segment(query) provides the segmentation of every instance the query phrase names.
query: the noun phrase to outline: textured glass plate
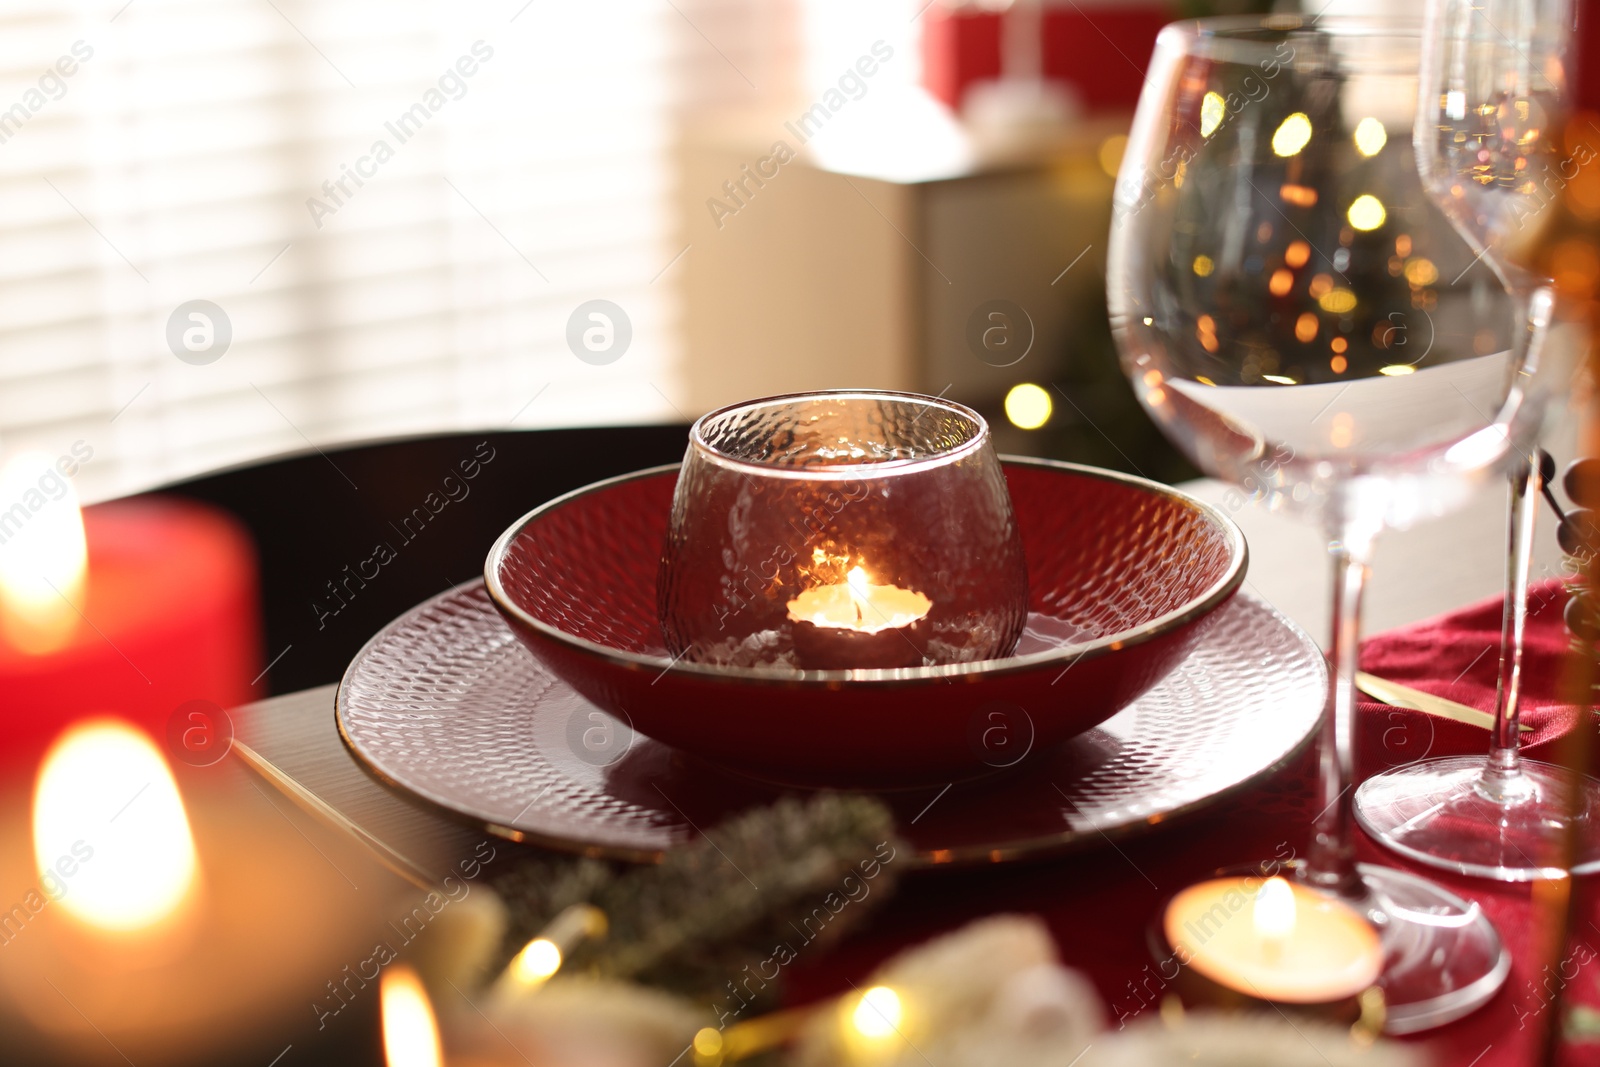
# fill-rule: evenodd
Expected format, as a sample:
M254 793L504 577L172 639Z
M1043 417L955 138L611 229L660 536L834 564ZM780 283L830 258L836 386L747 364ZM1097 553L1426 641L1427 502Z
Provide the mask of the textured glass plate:
M600 856L647 862L750 805L769 802L785 789L743 777L634 733L540 667L494 610L481 584L474 581L418 605L377 634L352 662L339 689L337 713L341 734L359 758L380 778L510 838ZM996 863L1063 851L1134 832L1207 804L1277 769L1307 743L1321 716L1327 683L1324 659L1307 634L1243 590L1218 610L1218 620L1187 659L1137 701L1104 723L1051 752L1032 753L987 777L936 787L883 794L922 864ZM1006 744L984 741L987 752L1027 752L1028 723L1001 721ZM1061 680L1062 699L1071 700L1071 671Z

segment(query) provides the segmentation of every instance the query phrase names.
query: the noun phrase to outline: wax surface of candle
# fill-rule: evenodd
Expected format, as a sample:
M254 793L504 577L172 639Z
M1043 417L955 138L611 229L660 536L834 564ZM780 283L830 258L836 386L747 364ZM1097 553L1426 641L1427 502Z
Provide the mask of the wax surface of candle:
M1376 983L1384 957L1377 933L1356 910L1339 901L1282 879L1228 878L1204 882L1181 891L1166 909L1163 929L1178 958L1206 978L1252 997L1287 1003L1325 1003L1352 997Z
M254 559L247 534L227 515L183 500L151 498L96 505L83 510L89 566L77 593L63 586L49 594L74 626L62 641L45 650L32 643L18 644L0 627L0 690L7 698L0 730L0 765L36 760L60 729L88 716L111 714L138 724L153 736L162 736L176 707L201 698L226 709L264 695ZM30 527L44 523L64 501L52 501L28 522Z
M817 626L871 633L907 626L927 616L933 602L921 593L889 585L874 585L863 569L858 566L851 569L845 582L816 586L801 593L787 604L788 618L795 622L806 622Z

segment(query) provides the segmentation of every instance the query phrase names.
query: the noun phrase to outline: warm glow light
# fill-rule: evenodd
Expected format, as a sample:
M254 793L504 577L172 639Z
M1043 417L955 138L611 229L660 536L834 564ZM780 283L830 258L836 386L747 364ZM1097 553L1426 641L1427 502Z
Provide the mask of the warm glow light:
M1116 177L1126 148L1128 137L1124 134L1114 134L1103 141L1098 152L1098 157L1101 168L1108 176Z
M171 771L156 746L142 733L114 719L88 721L70 729L56 741L41 766L34 793L33 828L35 857L40 873L58 881L63 857L80 860L60 904L66 911L101 929L129 932L149 927L168 917L187 897L197 875L196 857L188 820Z
M519 981L530 984L546 981L558 971L562 964L562 953L554 943L543 937L529 942L519 953L512 964L513 972Z
M1267 381L1282 385L1295 385L1299 384L1297 380L1291 377L1287 376L1271 374L1263 374L1262 378Z
M1220 125L1226 115L1226 109L1223 97L1213 91L1206 93L1202 101L1200 130L1202 137L1209 138Z
M1308 262L1310 254L1310 247L1307 241L1301 240L1296 240L1289 245L1285 251L1285 262L1289 267L1296 268L1302 267Z
M1333 288L1321 296L1318 301L1321 308L1331 314L1344 314L1352 310L1357 306L1358 300L1352 291L1342 288Z
M1004 408L1008 420L1019 428L1029 430L1040 428L1048 422L1053 412L1053 402L1048 392L1040 386L1030 383L1021 383L1011 388L1005 397Z
M902 1009L900 998L894 990L884 986L877 986L869 989L863 994L853 1013L852 1024L857 1032L864 1037L876 1039L886 1037L897 1032L901 1021Z
M1292 271L1285 269L1279 269L1273 273L1269 281L1269 291L1275 296L1283 296L1288 294L1292 288L1294 277Z
M1295 334L1297 339L1304 343L1308 343L1317 337L1320 327L1319 320L1313 312L1303 312L1297 320L1295 327Z
M1285 118L1273 135L1271 143L1274 153L1281 157L1291 157L1299 153L1310 141L1313 131L1312 124L1305 113L1297 112Z
M1212 274L1215 268L1215 263L1210 257L1203 255L1199 255L1193 260L1192 267L1194 273L1200 277L1207 277Z
M383 1042L387 1067L442 1067L443 1055L436 1019L425 989L414 971L407 964L395 963L383 972L380 990Z
M1296 906L1293 891L1289 884L1281 877L1271 877L1262 884L1255 897L1253 919L1256 931L1261 937L1269 941L1282 942L1292 934L1296 923Z
M1408 261L1404 267L1404 274L1409 284L1419 288L1431 285L1438 280L1438 271L1435 265L1425 257L1418 257Z
M87 570L87 550L82 515L70 483L57 469L54 460L43 452L20 452L0 468L0 510L5 511L7 536L0 546L0 623L9 642L24 652L37 655L51 651L63 645L80 623L75 605L82 600Z
M1314 206L1318 200L1317 191L1313 188L1292 183L1286 183L1280 187L1280 196L1285 202L1296 206L1308 208Z
M1405 364L1397 364L1395 365L1388 365L1380 368L1379 373L1389 376L1400 376L1409 375L1415 372L1415 367Z
M1387 142L1387 132L1382 123L1376 118L1369 116L1360 120L1353 133L1353 139L1358 150L1363 156L1370 157L1381 151Z
M1371 194L1363 194L1355 199L1348 210L1347 217L1351 225L1356 229L1362 231L1372 231L1383 225L1387 218L1386 211L1381 201Z
M697 1057L714 1060L721 1056L724 1048L724 1040L720 1032L714 1028L704 1027L696 1033L693 1039L693 1049Z

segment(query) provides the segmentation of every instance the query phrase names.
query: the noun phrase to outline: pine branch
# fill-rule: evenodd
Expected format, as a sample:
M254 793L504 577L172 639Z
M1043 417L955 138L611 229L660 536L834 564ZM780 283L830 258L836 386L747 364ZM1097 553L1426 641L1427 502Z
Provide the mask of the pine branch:
M654 868L621 868L592 860L540 858L503 875L494 886L510 907L511 923L502 963L567 905L588 902L605 911L611 928L605 941L583 945L568 962L570 972L637 981L707 1002L728 1002L739 1011L746 1000L770 1001L775 974L795 956L833 943L892 890L906 846L895 838L892 814L879 801L861 796L819 794L804 802L791 798L739 815L690 845L672 851Z

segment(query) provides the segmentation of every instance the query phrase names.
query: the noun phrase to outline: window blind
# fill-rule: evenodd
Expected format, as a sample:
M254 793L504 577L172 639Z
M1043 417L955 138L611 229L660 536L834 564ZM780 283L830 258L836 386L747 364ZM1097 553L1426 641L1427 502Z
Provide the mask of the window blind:
M685 6L651 0L382 4L365 0L157 0L18 3L0 12L0 449L65 453L80 440L94 452L77 477L79 495L92 500L265 455L369 437L450 428L618 422L678 418L673 272L681 263L672 205L671 137L687 69L703 70L705 35L685 17L709 18L718 33L762 22L728 4ZM632 325L628 350L612 362L581 360L567 346L567 321L579 304L602 298L622 308ZM722 43L742 57L750 50L743 38Z

